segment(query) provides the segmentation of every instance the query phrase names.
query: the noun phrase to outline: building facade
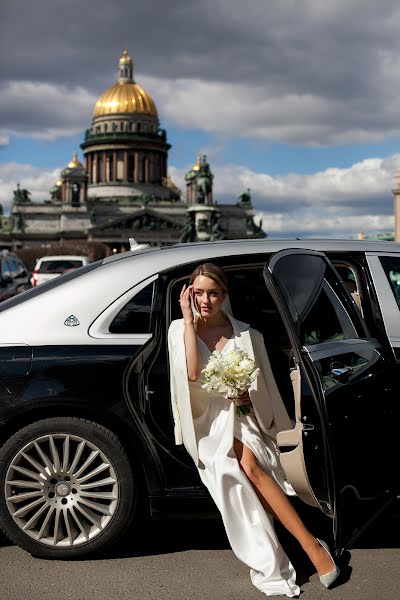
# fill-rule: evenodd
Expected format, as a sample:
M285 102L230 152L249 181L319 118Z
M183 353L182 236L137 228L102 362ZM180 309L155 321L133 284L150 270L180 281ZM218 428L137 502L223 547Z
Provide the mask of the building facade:
M149 93L134 81L133 60L125 50L119 61L117 82L103 93L95 104L91 126L87 129L81 146L85 164L79 162L76 151L51 191L49 199L42 202L32 202L29 192L18 187L14 194L11 216L7 218L0 216L0 242L3 247L15 248L65 241L100 241L117 250L127 246L128 237L134 237L139 243L168 244L184 241L265 237L265 232L254 224L250 195L244 193L236 204L216 204L213 195L213 174L205 156L200 156L186 175L186 198L168 176L168 152L170 148L165 130L161 128L156 106Z

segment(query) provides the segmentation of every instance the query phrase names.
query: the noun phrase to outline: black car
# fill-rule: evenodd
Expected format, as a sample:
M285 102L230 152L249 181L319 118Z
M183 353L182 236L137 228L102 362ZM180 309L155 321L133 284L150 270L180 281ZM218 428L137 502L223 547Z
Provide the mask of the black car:
M396 500L399 492L397 434L400 408L397 395L400 354L400 316L399 312L400 248L397 244L365 242L242 240L180 245L167 248L140 248L90 264L0 305L0 525L12 541L39 557L70 558L89 554L115 542L130 525L144 516L197 515L214 507L185 448L175 445L168 375L167 331L171 320L180 317L179 293L190 272L201 262L212 261L224 268L228 278L233 315L263 332L277 383L295 427L277 434L282 465L300 500L313 507L330 529L336 555L351 545L366 525Z
M31 288L30 274L21 260L16 256L8 251L2 250L0 253L0 301L4 301L22 292Z

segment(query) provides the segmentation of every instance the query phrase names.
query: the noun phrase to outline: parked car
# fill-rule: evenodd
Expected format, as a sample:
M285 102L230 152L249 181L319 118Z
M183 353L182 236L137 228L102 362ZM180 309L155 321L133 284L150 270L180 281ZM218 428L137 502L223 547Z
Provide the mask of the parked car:
M0 302L8 299L22 292L31 288L30 275L22 261L15 255L6 250L2 250L0 253Z
M45 256L38 259L32 274L31 282L33 287L51 280L60 275L90 263L91 259L87 256L69 255L62 255L58 256Z
M210 509L212 502L185 447L175 445L169 391L167 332L171 320L180 317L178 300L181 287L195 266L209 260L224 268L230 282L230 299L234 316L251 324L263 333L278 386L295 427L278 435L282 465L299 498L320 513L331 530L336 555L351 545L366 525L395 500L399 491L397 433L399 418L398 386L400 353L400 323L399 304L400 246L389 242L241 240L179 245L166 248L143 248L94 262L0 305L0 525L14 543L40 557L69 558L88 555L115 542L134 520L141 521L144 515L197 515ZM353 300L354 284L360 303ZM352 291L344 282L353 281Z

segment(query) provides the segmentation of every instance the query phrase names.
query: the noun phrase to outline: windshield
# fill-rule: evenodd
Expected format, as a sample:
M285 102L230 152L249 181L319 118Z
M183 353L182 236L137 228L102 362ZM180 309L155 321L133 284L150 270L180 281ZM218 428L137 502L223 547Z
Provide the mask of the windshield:
M61 274L68 270L76 269L82 266L82 260L63 259L65 260L43 260L39 268L39 273L44 274Z

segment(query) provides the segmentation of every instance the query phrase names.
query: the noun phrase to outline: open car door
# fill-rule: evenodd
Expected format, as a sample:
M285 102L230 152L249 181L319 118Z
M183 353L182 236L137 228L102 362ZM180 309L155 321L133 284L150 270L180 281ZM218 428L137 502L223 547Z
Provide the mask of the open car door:
M333 533L335 552L339 554L353 543L360 534L394 499L395 493L390 488L390 460L386 460L390 447L395 410L395 399L391 390L392 370L377 341L370 337L360 313L337 273L325 255L315 251L291 248L274 254L264 268L264 279L284 321L292 345L291 374L295 403L295 426L292 430L279 432L277 441L280 449L282 466L299 497L310 505L318 507L333 520ZM378 441L377 434L385 432Z

